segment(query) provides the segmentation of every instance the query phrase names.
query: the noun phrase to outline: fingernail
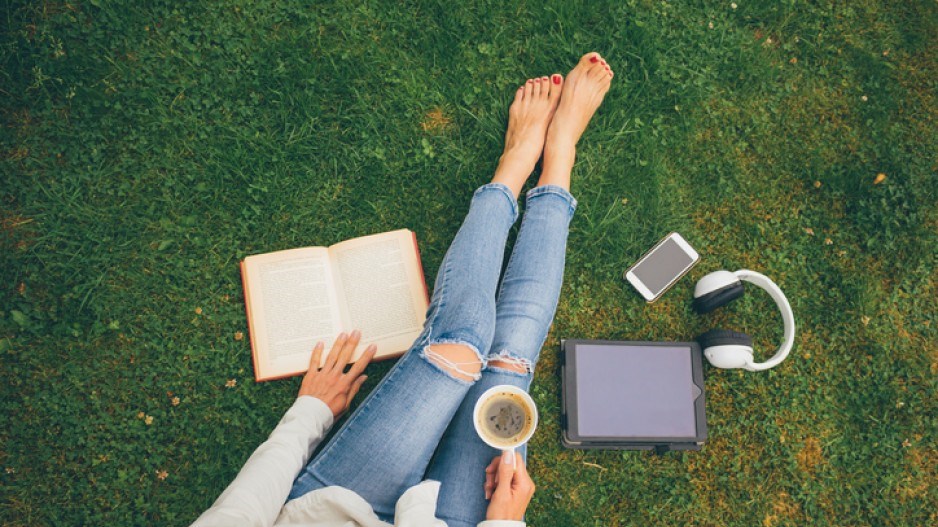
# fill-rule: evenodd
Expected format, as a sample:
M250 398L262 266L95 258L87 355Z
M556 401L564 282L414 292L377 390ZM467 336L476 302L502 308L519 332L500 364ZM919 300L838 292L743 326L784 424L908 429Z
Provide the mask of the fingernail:
M352 336L354 338L358 338L362 335L361 334L360 330L357 329L353 331Z
M502 463L507 464L514 465L514 458L515 454L514 450L508 450L503 453L502 458Z
M336 340L341 340L346 338L346 334L345 332L341 332L336 338Z
M595 55L589 59L591 63L595 63L598 62L599 58Z
M602 65L606 65L606 63L603 59L601 62Z
M553 83L557 85L558 85L561 83L561 79L560 75L555 75L551 78L553 78Z
M315 348L318 349L322 349L324 345L325 344L321 341L320 341L316 343Z

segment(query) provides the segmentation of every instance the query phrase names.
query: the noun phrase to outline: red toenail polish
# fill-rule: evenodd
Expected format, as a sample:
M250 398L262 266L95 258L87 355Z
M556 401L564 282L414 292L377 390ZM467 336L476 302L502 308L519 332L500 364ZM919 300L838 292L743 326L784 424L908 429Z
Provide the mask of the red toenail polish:
M553 83L557 85L559 85L561 81L561 79L559 75L555 75L554 77L553 75Z
M596 63L599 60L597 56L594 56L590 58L590 62L592 63Z

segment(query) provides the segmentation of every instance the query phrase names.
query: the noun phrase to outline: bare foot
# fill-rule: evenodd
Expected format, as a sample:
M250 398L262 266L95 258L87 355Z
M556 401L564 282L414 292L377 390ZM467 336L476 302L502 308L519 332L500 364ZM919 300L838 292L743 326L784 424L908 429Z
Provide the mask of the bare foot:
M553 184L569 189L569 180L575 157L575 147L591 118L602 102L614 75L612 69L598 53L592 52L583 56L567 77L559 104L549 127L544 152L543 170L538 185Z
M517 89L514 100L509 109L509 118L505 141L505 147L494 176L492 182L506 184L517 198L523 185L534 169L536 163L541 156L549 124L559 103L564 83L562 76L557 73L549 77L530 79L522 86Z

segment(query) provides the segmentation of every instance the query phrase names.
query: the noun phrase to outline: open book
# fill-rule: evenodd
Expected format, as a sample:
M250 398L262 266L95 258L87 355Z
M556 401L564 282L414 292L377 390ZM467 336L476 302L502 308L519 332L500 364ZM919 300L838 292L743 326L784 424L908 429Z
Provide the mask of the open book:
M308 368L313 347L319 340L324 341L323 362L337 334L358 329L362 332L361 341L351 360L357 360L368 345L374 342L378 347L375 359L398 357L408 349L422 330L429 299L414 232L404 229L348 240L329 247L309 247L249 256L241 264L242 275L256 381L270 380L304 373Z

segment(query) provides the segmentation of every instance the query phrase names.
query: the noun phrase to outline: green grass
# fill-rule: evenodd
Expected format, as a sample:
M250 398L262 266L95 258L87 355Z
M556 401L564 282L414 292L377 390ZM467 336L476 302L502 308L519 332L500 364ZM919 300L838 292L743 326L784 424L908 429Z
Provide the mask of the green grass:
M564 295L532 389L544 419L531 445L531 469L538 487L527 518L537 526L600 525L934 525L938 503L936 380L938 376L938 215L938 8L933 1L810 3L768 0L709 2L612 1L604 2L109 2L5 2L0 9L0 467L0 523L7 525L184 525L209 506L291 403L299 380L253 383L243 303L237 262L247 254L321 244L406 226L417 233L430 281L475 189L494 171L513 87L530 76L567 71L584 51L600 50L617 70L613 88L581 143L572 188L581 205L571 227ZM684 339L717 325L749 331L764 357L781 336L780 321L766 295L755 294L718 314L698 318L688 306L694 280L711 270L749 267L774 277L787 292L800 326L795 348L783 366L762 374L707 369L709 442L700 453L572 452L559 446L558 338ZM702 253L702 262L659 302L647 306L621 279L622 270L671 229L682 232ZM368 389L390 365L375 365Z

